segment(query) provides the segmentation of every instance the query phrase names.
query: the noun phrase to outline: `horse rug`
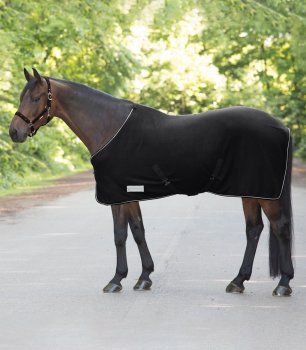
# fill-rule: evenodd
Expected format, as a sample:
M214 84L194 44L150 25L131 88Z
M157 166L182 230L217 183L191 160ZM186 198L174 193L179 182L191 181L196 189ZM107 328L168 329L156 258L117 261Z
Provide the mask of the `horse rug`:
M91 158L96 182L96 198L98 202L108 205L159 198L176 194L195 195L199 193L208 192L220 195L272 199L281 197L287 166L290 131L275 118L260 110L246 107L233 107L192 115L172 116L142 105L135 104L123 125L114 137Z

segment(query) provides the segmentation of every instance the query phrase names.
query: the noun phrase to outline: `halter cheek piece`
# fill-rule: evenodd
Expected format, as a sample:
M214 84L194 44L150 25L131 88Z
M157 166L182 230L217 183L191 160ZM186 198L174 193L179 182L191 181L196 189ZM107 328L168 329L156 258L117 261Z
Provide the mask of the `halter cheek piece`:
M44 109L35 119L31 121L19 111L18 111L14 114L19 117L27 123L28 127L30 130L29 137L33 137L37 132L39 128L35 128L35 124L41 120L44 116L46 112L47 114L47 120L45 124L41 125L42 126L43 126L49 123L52 118L50 114L51 104L52 99L51 86L49 79L46 77L43 78L47 81L48 90L48 94L47 103Z

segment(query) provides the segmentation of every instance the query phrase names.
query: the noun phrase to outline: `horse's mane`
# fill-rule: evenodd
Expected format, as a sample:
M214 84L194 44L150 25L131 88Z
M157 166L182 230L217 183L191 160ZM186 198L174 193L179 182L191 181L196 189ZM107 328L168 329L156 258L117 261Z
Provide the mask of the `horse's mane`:
M49 79L62 83L69 86L70 87L74 90L76 90L82 93L89 93L97 95L97 96L112 99L118 100L119 99L111 95L100 90L96 89L84 84L75 82L68 80L53 78L50 77Z

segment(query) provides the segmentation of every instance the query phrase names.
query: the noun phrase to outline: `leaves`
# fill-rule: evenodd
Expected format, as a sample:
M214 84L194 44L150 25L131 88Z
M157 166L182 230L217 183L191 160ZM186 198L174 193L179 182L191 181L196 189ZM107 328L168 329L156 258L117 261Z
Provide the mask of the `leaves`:
M14 186L17 182L22 182L26 174L37 173L54 173L66 169L83 166L88 163L89 156L85 148L63 123L52 121L51 126L40 129L38 136L21 145L15 145L9 140L8 133L10 121L17 107L20 93L25 83L22 71L24 66L29 68L34 66L41 72L46 75L82 82L115 95L122 93L126 86L126 81L137 67L137 61L133 57L128 49L121 45L124 36L123 31L127 28L127 24L120 25L120 19L123 15L122 1L103 2L97 1L72 1L64 0L60 2L48 1L21 1L0 2L0 107L1 111L0 136L0 187Z

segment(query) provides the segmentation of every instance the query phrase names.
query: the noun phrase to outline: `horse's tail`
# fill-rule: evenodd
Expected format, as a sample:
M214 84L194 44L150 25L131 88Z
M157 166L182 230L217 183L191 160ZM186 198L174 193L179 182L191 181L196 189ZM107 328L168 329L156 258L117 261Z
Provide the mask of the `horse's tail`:
M293 234L293 219L292 215L291 192L291 186L292 164L292 140L290 135L288 150L288 156L286 173L282 193L280 198L281 208L281 212L285 215L286 221L288 225L288 234L287 238L290 243L290 251L292 250ZM276 235L272 231L271 223L270 225L269 251L270 276L274 278L280 275L280 257L279 244Z

